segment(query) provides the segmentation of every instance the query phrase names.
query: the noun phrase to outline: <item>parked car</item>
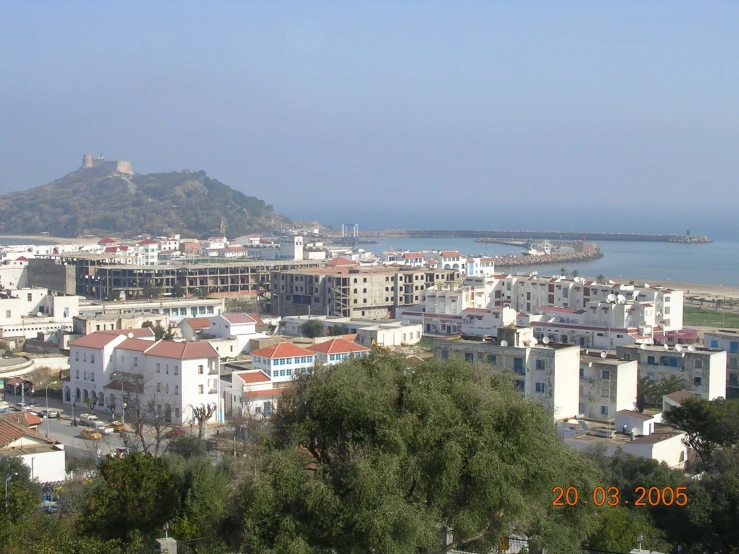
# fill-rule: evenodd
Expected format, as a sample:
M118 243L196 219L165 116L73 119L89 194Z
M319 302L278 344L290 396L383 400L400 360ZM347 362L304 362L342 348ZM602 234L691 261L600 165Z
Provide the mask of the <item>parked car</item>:
M115 420L112 424L112 429L113 427L114 432L121 432L125 431L125 426L122 422L116 421Z
M182 436L186 434L186 430L179 428L175 428L177 429L173 429L165 434L165 438L174 438Z
M42 418L46 418L57 419L61 417L58 411L51 409L47 410L43 408L42 410L38 410L34 412L38 417Z
M102 438L102 437L101 433L91 429L83 429L80 434L83 439L92 440L98 440Z
M32 405L31 404L18 402L14 405L14 409L18 411L31 411L32 407Z
M96 427L96 431L97 431L105 435L110 435L114 432L114 428L111 426L107 426L103 425L100 427Z
M97 416L93 414L82 414L79 418L79 424L90 427L94 427L95 423L99 421Z

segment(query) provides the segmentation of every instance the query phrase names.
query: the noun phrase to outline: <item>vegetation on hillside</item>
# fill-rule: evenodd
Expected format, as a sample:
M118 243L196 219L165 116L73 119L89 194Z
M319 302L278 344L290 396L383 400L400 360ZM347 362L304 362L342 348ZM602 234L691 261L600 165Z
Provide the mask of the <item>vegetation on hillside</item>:
M166 173L123 175L106 171L102 168L88 168L75 171L49 184L20 192L14 192L0 196L0 231L5 233L32 234L47 232L54 236L76 237L83 234L133 236L145 233L159 235L178 233L191 237L198 238L220 234L221 224L225 221L226 234L231 237L255 231L277 230L292 224L290 220L275 213L272 206L257 198L249 196L207 176L204 171L178 171Z

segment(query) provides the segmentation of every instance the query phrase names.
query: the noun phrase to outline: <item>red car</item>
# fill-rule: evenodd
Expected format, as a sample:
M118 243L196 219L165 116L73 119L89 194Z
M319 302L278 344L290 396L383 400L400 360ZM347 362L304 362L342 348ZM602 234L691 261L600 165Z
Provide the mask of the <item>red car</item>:
M182 436L186 434L186 430L179 428L175 429L173 429L165 434L165 438L174 438Z

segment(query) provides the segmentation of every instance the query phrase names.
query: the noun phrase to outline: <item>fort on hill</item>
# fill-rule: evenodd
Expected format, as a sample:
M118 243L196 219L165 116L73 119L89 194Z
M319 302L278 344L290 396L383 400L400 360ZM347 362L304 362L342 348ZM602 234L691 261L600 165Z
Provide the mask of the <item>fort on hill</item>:
M133 175L134 173L132 169L130 161L110 161L105 159L101 153L100 157L93 157L89 154L83 154L83 159L81 169L92 168L101 168L107 172L115 172L123 174Z

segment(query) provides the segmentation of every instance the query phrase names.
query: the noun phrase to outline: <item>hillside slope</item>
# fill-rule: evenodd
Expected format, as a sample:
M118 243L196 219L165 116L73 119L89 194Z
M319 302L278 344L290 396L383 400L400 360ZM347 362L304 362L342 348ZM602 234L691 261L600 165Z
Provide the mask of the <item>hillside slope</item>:
M257 198L246 195L206 175L205 171L192 171L188 170L153 174L131 174L117 170L122 162L105 162L93 167L84 167L46 185L19 192L0 195L0 233L17 234L37 234L45 231L53 236L75 237L83 234L125 236L132 236L144 233L160 235L178 233L195 238L217 235L223 221L227 236L232 237L251 232L262 232L291 227L293 223L290 219L275 213L272 206Z

